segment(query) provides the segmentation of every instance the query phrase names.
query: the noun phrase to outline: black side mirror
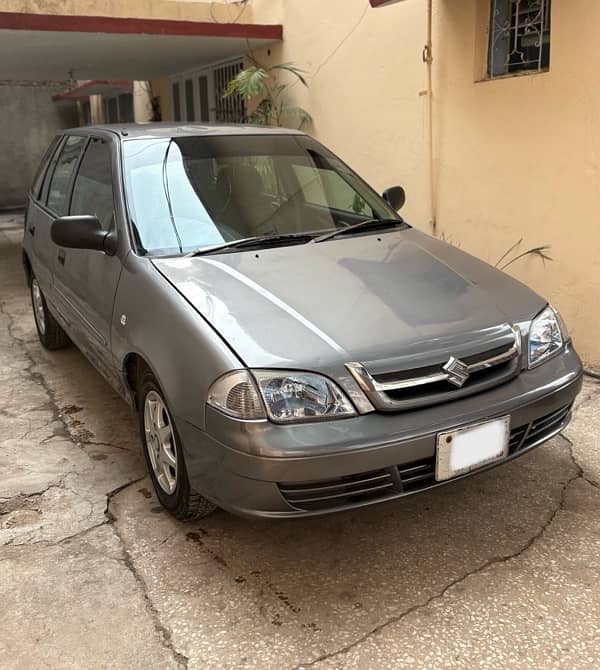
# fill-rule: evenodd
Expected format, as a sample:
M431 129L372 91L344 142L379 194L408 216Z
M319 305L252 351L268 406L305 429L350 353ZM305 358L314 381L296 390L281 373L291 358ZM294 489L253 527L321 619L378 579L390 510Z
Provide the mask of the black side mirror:
M398 211L404 206L406 199L405 191L403 187L399 186L394 186L387 189L383 192L383 197L390 206L396 211Z
M60 247L102 251L110 255L116 253L116 235L102 230L101 225L97 217L92 215L62 216L51 223L51 240Z

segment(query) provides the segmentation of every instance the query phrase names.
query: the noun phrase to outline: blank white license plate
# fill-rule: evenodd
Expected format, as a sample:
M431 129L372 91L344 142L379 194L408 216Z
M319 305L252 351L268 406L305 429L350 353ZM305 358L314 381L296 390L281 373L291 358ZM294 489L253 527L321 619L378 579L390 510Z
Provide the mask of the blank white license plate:
M452 478L506 457L508 453L508 449L510 429L510 417L506 416L501 418L476 424L459 429L438 434L437 439L436 480L441 481Z

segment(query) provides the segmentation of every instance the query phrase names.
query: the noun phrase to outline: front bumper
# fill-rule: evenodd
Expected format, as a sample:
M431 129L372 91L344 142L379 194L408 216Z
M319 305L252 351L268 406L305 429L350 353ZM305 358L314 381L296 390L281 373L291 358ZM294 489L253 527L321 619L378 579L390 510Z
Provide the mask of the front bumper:
M562 354L533 370L525 371L512 381L480 394L445 404L415 411L392 414L373 413L344 420L285 426L264 422L237 422L207 407L206 433L184 421L177 420L192 486L224 509L242 516L265 517L293 517L312 516L374 504L449 483L436 481L434 472L436 436L439 432L510 414L511 442L508 458L448 481L453 481L490 468L522 455L560 432L569 422L571 407L582 383L582 362L569 344Z

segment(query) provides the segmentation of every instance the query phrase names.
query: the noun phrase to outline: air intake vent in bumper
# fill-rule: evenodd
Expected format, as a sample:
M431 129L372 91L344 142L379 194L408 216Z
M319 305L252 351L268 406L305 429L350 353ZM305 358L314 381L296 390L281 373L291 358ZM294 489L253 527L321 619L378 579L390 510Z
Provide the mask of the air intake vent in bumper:
M279 489L285 500L294 508L306 511L326 511L345 507L358 506L363 503L379 501L424 490L438 484L435 478L435 457L432 457L396 466L331 479L303 482L279 483ZM521 425L511 430L509 441L509 456L524 451L559 432L566 424L570 416L571 404L537 419L530 424Z

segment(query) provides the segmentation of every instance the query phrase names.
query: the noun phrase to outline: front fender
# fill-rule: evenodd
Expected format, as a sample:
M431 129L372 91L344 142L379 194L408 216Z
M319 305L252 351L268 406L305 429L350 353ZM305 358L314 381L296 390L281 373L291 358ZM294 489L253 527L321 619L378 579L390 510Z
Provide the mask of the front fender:
M133 352L142 357L156 376L172 413L201 429L205 428L205 404L209 388L214 380L229 370L243 367L242 363L220 336L211 326L154 266L152 260L129 253L125 261L115 300L112 327L112 347L115 363L122 372L124 384L127 384L124 367L127 356Z

